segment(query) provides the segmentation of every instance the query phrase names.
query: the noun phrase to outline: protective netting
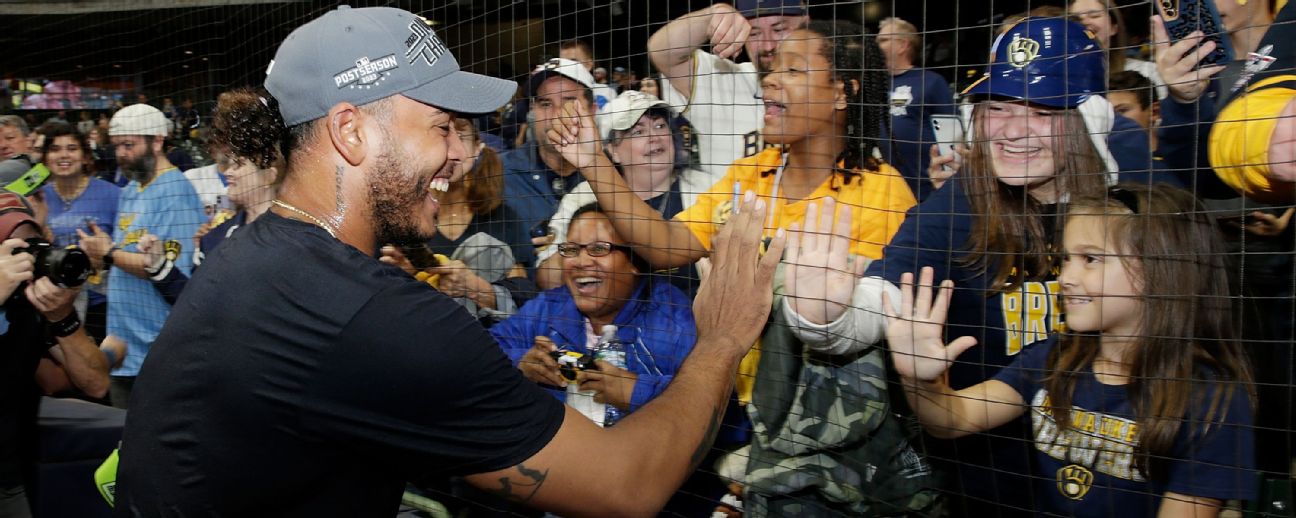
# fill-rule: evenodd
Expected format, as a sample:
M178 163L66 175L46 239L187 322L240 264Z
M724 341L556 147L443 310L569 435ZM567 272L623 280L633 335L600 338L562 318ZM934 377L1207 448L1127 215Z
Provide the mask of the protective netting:
M692 304L711 269L713 240L749 192L769 206L765 241L788 240L768 321L741 365L717 440L663 512L674 515L1071 516L1207 515L1290 516L1296 300L1293 184L1296 180L1296 54L1290 49L1294 8L1282 0L872 1L540 1L462 0L451 2L352 2L353 7L396 7L423 16L391 51L360 49L344 35L320 42L293 90L261 91L280 43L296 28L336 8L324 2L2 2L1 154L27 154L26 162L0 163L0 180L8 185L39 162L53 173L29 197L47 240L87 251L93 271L75 306L92 337L126 343L107 401L122 408L169 314L224 240L268 210L346 237L357 228L379 235L365 252L450 295L485 328L523 375L600 425L614 427L667 391L693 349L707 310ZM350 89L378 88L420 58L433 66L444 51L466 71L518 82L512 99L485 115L458 114L459 155L407 125L408 106L356 100L382 163L344 152L347 122L328 110ZM403 511L433 515L540 514L456 477L411 475ZM417 235L349 225L352 216L419 226L441 169L452 174L441 190L436 225ZM325 209L281 189L323 163L329 184ZM282 140L282 112L307 101L322 105ZM447 466L412 467L384 458L402 472L464 475ZM254 308L219 308L251 321L266 317ZM929 285L951 281L933 309ZM594 357L623 360L619 368L591 362ZM610 477L654 478L634 469Z

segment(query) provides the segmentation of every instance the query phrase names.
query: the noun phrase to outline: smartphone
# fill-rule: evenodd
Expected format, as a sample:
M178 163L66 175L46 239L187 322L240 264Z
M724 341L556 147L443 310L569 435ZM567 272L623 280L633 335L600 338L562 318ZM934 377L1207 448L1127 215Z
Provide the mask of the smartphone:
M1215 49L1198 63L1197 68L1208 66L1227 64L1233 60L1233 54L1230 43L1213 0L1154 0L1157 10L1163 21L1168 35L1172 42L1182 40L1194 31L1200 31L1205 35L1201 42L1212 41L1216 44Z
M950 156L957 153L956 146L964 141L964 130L962 119L956 115L937 114L931 116L931 124L940 156ZM947 171L949 166L944 166Z

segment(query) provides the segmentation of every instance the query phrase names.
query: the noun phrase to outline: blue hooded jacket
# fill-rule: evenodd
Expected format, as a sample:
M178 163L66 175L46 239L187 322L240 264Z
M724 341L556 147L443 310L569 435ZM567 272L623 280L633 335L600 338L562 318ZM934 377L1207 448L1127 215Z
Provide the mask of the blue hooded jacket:
M618 338L627 344L626 355L628 370L636 374L637 380L633 390L629 411L633 412L665 390L696 342L696 328L689 297L670 283L641 279L632 297L614 318L613 324L618 326ZM567 287L563 286L546 291L524 305L518 313L491 328L490 332L515 365L533 347L536 336L548 336L559 348L588 353L586 346L585 318L579 311ZM555 397L565 401L565 391L546 387Z

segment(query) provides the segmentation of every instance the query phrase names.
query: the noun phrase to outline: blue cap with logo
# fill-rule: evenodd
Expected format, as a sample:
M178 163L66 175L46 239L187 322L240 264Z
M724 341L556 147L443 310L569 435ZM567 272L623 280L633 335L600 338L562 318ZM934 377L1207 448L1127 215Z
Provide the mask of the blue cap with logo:
M1067 19L1051 17L1031 17L1019 22L1003 33L995 40L988 72L963 92L965 96L987 95L1022 100L1054 108L1075 108L1093 95L1100 95L1106 90L1106 52L1084 27Z
M733 6L746 18L751 19L766 16L798 16L806 14L806 8L803 0L737 0Z
M514 82L461 71L456 59L425 19L402 9L379 7L353 9L344 5L294 30L280 45L266 72L265 88L277 99L285 124L290 127L325 116L331 107L342 102L360 105L400 94L420 102L450 111L470 114L491 112L508 102L518 86Z

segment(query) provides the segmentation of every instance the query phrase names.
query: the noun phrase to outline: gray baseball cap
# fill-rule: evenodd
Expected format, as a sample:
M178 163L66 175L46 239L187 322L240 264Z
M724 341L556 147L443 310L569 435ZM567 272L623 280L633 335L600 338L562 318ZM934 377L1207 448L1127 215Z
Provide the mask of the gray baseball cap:
M279 47L266 72L265 87L277 100L286 125L290 127L325 116L331 107L342 101L360 105L399 94L449 111L472 114L491 112L508 102L518 87L514 82L461 71L456 59L424 19L405 10L382 7L352 9L344 5L294 30Z

